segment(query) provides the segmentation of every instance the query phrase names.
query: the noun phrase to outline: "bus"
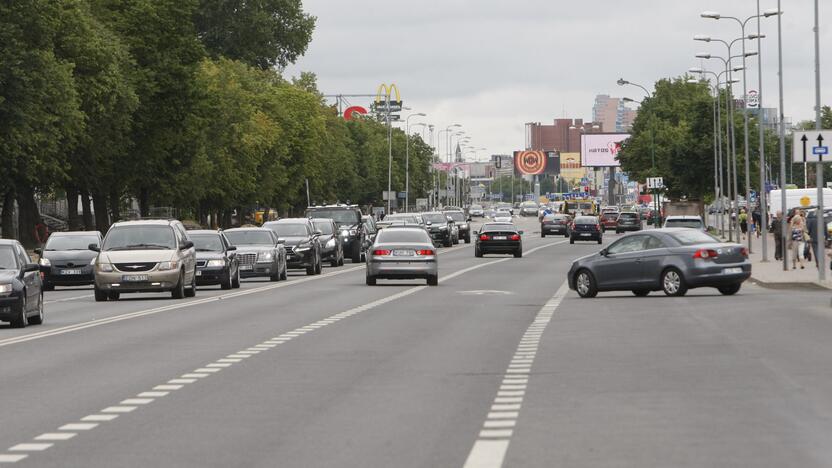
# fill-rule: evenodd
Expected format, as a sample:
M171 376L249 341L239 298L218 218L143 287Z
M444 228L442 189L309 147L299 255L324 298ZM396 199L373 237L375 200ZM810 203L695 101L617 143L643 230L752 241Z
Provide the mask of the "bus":
M570 200L565 200L561 208L561 213L568 214L574 217L575 213L579 212L584 215L597 215L597 205L595 201L591 199L574 199Z

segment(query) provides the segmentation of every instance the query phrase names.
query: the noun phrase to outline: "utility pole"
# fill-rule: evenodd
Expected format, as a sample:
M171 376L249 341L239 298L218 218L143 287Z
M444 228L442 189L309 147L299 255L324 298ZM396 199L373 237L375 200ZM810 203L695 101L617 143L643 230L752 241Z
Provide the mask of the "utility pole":
M825 252L826 230L827 230L824 215L824 206L823 189L824 183L822 154L818 154L818 160L816 168L818 202L816 220L817 229L816 233L809 233L815 236L817 248L815 253L818 266L818 277L819 281L824 281L826 273L826 256ZM816 87L815 92L815 127L819 132L822 128L821 116L820 75L819 2L819 0L814 0L814 16L815 74ZM822 141L820 136L817 138Z

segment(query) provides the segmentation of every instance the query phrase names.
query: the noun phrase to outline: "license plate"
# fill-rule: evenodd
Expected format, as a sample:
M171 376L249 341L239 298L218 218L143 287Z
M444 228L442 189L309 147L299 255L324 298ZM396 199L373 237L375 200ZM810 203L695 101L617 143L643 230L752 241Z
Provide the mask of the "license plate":
M65 269L60 272L63 275L78 275L82 274L82 270L78 269Z
M589 233L581 233L581 236L585 236L587 237L592 235Z
M148 275L123 275L122 277L122 281L125 282L143 282L148 281Z
M724 274L735 274L742 273L743 269L740 267L735 267L731 268L725 268L723 271Z
M496 240L505 240L508 238L505 236L494 236L493 239Z
M253 269L253 266L251 265L240 265L239 268L242 271L249 271Z
M196 276L202 276L202 272L201 270L197 270L196 272Z
M414 256L415 252L411 250L395 250L392 252L393 256Z

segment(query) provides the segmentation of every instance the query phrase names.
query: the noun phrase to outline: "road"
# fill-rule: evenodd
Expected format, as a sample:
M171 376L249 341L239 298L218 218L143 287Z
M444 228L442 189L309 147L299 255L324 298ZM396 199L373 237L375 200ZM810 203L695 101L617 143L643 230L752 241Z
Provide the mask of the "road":
M196 298L177 301L154 295L127 296L117 303L94 303L90 289L61 289L47 294L46 324L19 330L0 326L0 415L0 465L45 467L182 466L217 467L463 467L710 466L801 467L832 466L832 375L828 370L832 349L832 313L828 294L817 291L767 290L747 283L736 297L722 297L713 290L693 290L684 298L607 293L585 301L563 286L571 259L600 250L598 244L570 244L562 238L541 238L533 220L519 220L526 233L522 260L500 255L477 259L470 244L442 250L439 287L426 287L423 282L382 282L376 287L365 287L362 265L328 268L317 278L294 273L287 282L245 281L241 290L200 289Z

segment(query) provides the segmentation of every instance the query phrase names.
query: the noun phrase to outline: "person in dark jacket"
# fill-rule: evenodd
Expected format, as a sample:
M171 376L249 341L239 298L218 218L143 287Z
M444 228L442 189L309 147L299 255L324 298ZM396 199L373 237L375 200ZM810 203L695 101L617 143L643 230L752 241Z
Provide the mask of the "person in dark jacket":
M818 249L817 238L818 240L817 231L818 226L817 224L818 216L816 213L815 216L809 217L807 219L807 229L809 233L810 238L808 243L811 247L811 251L815 261L816 267L818 263L818 254L817 256ZM824 228L824 237L827 241L829 238L828 230Z
M782 226L782 222L783 216L782 211L777 211L776 216L772 218L769 228L773 234L775 243L775 260L782 260L783 256L783 247Z

